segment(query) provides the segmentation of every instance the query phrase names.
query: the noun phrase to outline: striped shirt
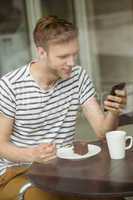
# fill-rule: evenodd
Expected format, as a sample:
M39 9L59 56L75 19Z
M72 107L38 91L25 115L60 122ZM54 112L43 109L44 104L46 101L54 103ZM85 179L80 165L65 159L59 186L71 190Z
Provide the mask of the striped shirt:
M73 67L72 73L69 79L63 80L58 80L54 86L48 90L41 89L34 80L30 74L30 64L29 64L11 72L3 76L0 81L0 112L10 118L14 119L13 129L12 133L10 137L10 142L20 147L24 147L35 146L43 142L46 143L55 143L59 145L63 145L68 144L72 142L75 134L75 126L77 114L80 105L82 104L90 98L95 95L95 90L92 83L87 74L85 70L78 66ZM13 165L17 165L19 163L14 163L5 159L1 158L0 161L0 168L1 170Z

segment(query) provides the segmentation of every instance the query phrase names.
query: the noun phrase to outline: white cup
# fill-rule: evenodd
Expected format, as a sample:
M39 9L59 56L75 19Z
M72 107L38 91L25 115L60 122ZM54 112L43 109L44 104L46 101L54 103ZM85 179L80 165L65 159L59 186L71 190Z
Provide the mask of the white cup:
M126 136L127 133L125 131L119 130L121 131L111 131L106 133L106 138L108 146L109 152L111 159L121 159L125 157L125 152L126 150L131 148L133 145L133 137L131 136ZM129 145L126 146L126 141L129 140Z

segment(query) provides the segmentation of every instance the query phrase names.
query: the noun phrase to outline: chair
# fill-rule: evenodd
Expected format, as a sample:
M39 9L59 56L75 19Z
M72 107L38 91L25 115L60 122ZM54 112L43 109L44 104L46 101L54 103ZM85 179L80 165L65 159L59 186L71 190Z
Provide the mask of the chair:
M24 196L26 192L29 188L33 187L33 184L30 182L26 183L20 188L20 190L18 196L18 200L24 200Z

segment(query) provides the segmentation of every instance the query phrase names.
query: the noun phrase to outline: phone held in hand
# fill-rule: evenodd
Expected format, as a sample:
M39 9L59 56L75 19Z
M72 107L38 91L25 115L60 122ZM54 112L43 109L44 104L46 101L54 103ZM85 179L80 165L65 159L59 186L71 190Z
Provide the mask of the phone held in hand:
M118 84L113 86L110 93L112 95L116 95L115 92L115 90L123 90L125 87L126 83L124 82L122 82Z
M121 82L121 83L114 85L111 90L110 95L111 95L115 96L116 94L115 95L115 90L123 90L125 88L126 84L125 82ZM104 108L104 111L106 111L108 110Z

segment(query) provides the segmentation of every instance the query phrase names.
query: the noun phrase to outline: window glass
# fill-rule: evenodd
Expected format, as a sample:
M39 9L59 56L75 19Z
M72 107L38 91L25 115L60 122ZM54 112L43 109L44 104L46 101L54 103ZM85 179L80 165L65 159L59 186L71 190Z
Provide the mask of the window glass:
M55 15L71 21L72 22L74 22L74 14L73 1L71 0L62 0L64 1L60 0L41 0L42 6L42 10L43 16L50 15Z
M24 64L30 59L29 41L28 34L27 22L26 15L25 1L23 0L1 0L0 13L0 76L3 74Z
M95 37L93 37L95 44L95 51L93 51L96 60L99 66L101 85L102 91L108 90L113 85L120 82L125 81L129 84L133 82L133 57L132 53L133 45L133 0L113 0L109 1L105 0L94 0L90 1L86 1L88 13L91 9L91 15L88 14L88 21L89 27L88 31L91 31Z

